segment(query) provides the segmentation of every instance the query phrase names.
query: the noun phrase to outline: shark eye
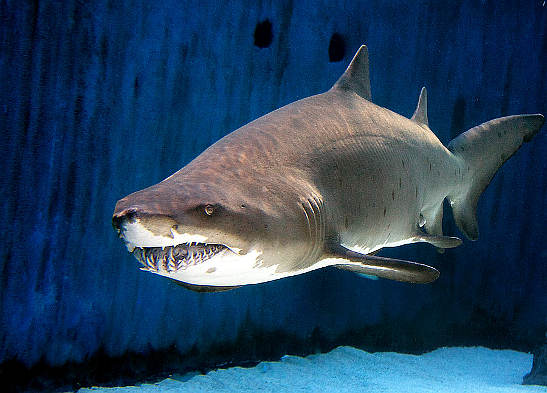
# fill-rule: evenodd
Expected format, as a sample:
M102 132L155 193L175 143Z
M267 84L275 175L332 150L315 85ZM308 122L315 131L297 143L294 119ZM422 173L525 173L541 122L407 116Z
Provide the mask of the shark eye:
M208 204L204 206L204 212L209 216L213 215L214 211L215 211L215 207L213 205L209 204Z

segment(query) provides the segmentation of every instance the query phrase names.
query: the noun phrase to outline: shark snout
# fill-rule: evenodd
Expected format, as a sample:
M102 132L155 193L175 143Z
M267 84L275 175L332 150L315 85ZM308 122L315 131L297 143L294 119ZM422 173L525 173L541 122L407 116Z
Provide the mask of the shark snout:
M137 209L131 208L132 209L127 209L120 211L115 211L112 218L112 224L114 228L119 234L123 228L123 224L127 222L135 221L138 216L138 212Z
M161 191L156 185L147 189L135 192L121 199L117 202L113 213L112 222L113 227L118 233L122 234L125 228L130 224L134 224L138 223L145 226L150 230L154 232L158 232L169 233L174 221L171 217L173 212L171 203L166 203L166 199L162 197Z
M118 233L123 232L124 228L129 224L139 222L143 222L150 221L151 218L155 217L156 221L161 219L163 215L156 213L144 208L133 206L121 209L117 206L113 214L112 220L112 224L114 228ZM170 218L165 217L166 221Z
M178 226L177 222L174 219L167 215L155 212L155 211L135 206L115 210L112 219L112 225L120 237L126 240L138 245L142 236L154 238L164 238L173 239L173 230L177 231Z

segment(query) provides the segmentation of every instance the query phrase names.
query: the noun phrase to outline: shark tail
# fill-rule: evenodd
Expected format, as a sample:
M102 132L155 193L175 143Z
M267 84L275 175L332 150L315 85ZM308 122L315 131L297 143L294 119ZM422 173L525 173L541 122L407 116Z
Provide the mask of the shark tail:
M501 165L513 155L520 147L522 143L530 141L543 125L544 117L538 113L529 115L520 115L497 118L470 129L449 142L448 148L454 155L462 160L463 183L453 195L447 195L452 208L455 221L459 229L471 240L476 240L479 234L476 216L476 209L479 198Z

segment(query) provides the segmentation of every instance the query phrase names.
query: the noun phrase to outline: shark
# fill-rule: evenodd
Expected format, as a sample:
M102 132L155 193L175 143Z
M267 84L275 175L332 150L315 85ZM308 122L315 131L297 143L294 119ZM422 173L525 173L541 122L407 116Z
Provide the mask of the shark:
M426 264L375 255L383 248L425 241L441 250L460 246L461 238L442 234L443 202L448 199L457 227L468 239L476 240L479 234L476 213L479 198L497 171L525 142L529 142L542 126L545 118L540 114L526 114L497 118L463 132L445 147L429 128L426 89L422 89L414 114L409 119L371 102L368 47L362 45L344 73L329 91L299 100L260 117L223 137L178 171L159 183L126 196L117 202L112 219L113 226L129 250L139 262L142 270L166 277L194 291L213 292L276 280L331 266L371 276L411 283L430 283L439 277L439 270Z

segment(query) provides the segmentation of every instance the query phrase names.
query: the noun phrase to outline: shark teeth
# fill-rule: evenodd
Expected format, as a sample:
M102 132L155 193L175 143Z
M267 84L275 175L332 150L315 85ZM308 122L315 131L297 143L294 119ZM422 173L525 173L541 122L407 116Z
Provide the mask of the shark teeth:
M133 247L132 253L135 257L142 265L141 269L154 272L172 272L185 269L191 266L202 263L223 251L231 249L221 244L211 244L191 242L192 243L183 243L175 246L153 247Z

